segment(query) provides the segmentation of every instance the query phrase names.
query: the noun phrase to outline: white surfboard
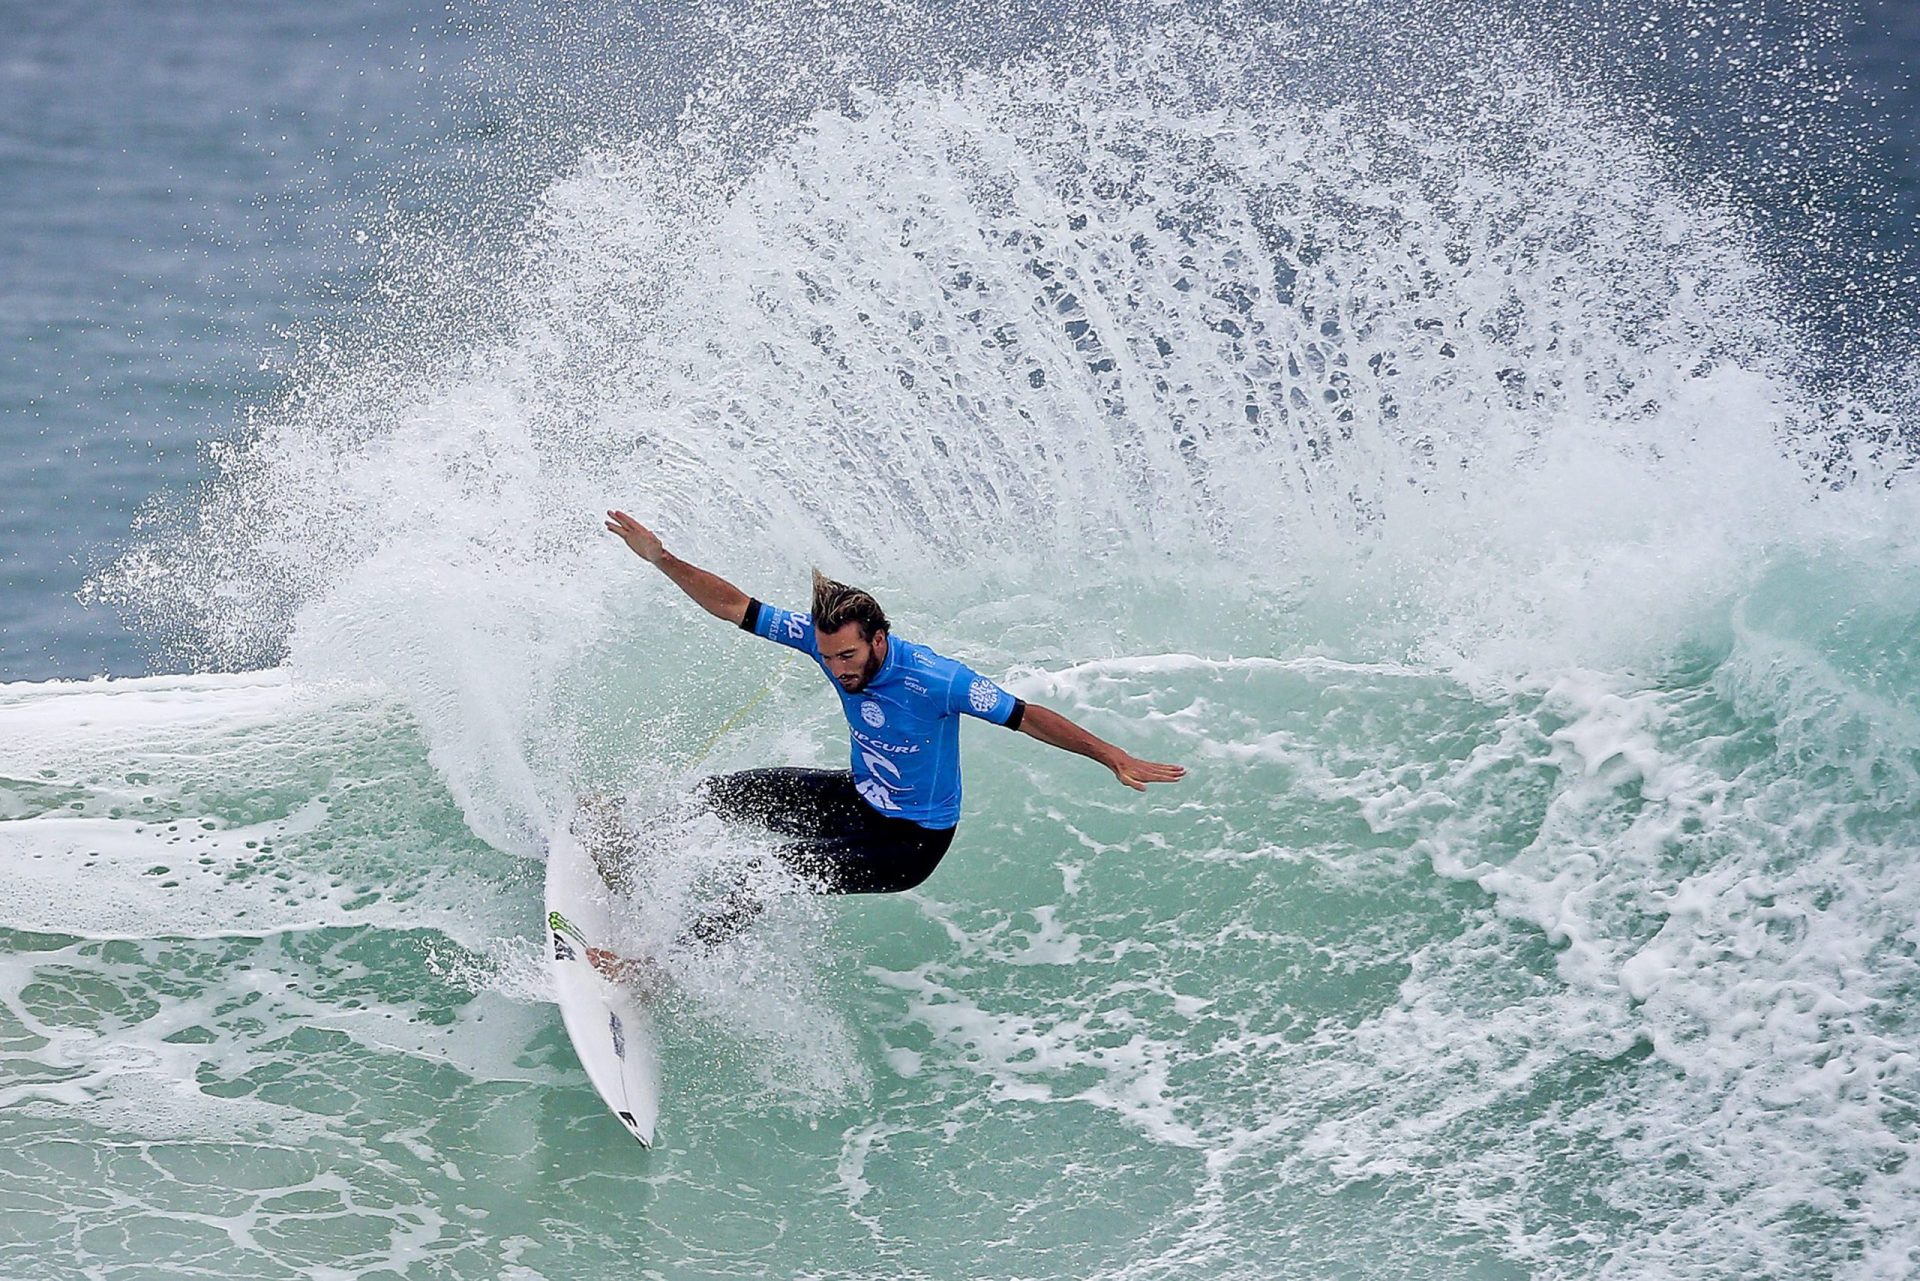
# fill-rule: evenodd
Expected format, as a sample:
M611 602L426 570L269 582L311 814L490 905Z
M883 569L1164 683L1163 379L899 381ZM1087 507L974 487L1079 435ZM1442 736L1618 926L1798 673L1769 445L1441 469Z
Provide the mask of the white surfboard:
M659 1063L651 1016L635 987L610 981L588 961L587 949L605 947L612 938L611 894L588 852L565 824L549 840L545 889L548 958L563 1020L580 1061L599 1094L642 1146L652 1147L658 1113Z

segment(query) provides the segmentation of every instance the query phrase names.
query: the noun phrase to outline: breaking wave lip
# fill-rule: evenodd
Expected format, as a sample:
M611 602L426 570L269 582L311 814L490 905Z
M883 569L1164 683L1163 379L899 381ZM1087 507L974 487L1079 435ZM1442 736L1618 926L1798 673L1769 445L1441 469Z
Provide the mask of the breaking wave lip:
M300 387L223 466L186 541L139 544L99 587L189 632L221 662L280 650L350 671L434 662L408 653L440 634L488 634L533 663L491 664L485 678L523 683L567 661L565 635L609 625L592 513L637 485L683 545L726 547L783 572L822 559L908 583L986 564L1017 584L1064 572L1093 586L1124 583L1172 546L1269 591L1368 583L1376 614L1410 614L1428 652L1470 660L1586 632L1589 646L1641 647L1686 622L1684 601L1744 573L1772 542L1818 531L1812 503L1838 421L1797 377L1775 289L1739 216L1677 187L1659 156L1543 84L1491 78L1459 122L1252 98L1244 64L1181 54L1176 30L1061 70L1045 60L852 98L734 174L732 154L664 140L601 150L552 188L528 231L511 335L423 373L331 371ZM430 613L441 631L407 632Z

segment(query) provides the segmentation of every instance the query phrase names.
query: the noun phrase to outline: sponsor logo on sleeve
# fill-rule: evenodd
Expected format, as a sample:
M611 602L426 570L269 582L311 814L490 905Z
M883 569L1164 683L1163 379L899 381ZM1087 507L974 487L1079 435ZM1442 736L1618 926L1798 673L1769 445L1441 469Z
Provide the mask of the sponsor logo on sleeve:
M788 638L795 641L803 640L812 622L810 614L789 614L786 619L785 625Z
M984 714L992 711L1000 702L1001 692L992 682L984 678L977 678L969 688L969 702L974 711Z

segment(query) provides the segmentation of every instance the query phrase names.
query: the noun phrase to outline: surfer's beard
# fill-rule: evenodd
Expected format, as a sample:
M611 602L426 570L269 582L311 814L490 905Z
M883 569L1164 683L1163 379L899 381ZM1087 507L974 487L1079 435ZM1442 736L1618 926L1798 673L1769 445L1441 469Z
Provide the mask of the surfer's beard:
M864 690L878 672L883 661L876 648L869 655L868 659L856 681L850 684L843 680L838 682L847 693L858 693Z

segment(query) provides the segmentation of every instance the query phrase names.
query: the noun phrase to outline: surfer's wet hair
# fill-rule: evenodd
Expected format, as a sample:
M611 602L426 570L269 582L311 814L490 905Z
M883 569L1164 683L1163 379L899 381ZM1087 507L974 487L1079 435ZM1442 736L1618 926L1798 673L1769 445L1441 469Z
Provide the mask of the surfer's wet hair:
M871 641L875 634L890 630L890 625L878 602L867 592L827 578L816 567L813 571L812 617L816 634L835 632L850 623L860 624L863 641Z

